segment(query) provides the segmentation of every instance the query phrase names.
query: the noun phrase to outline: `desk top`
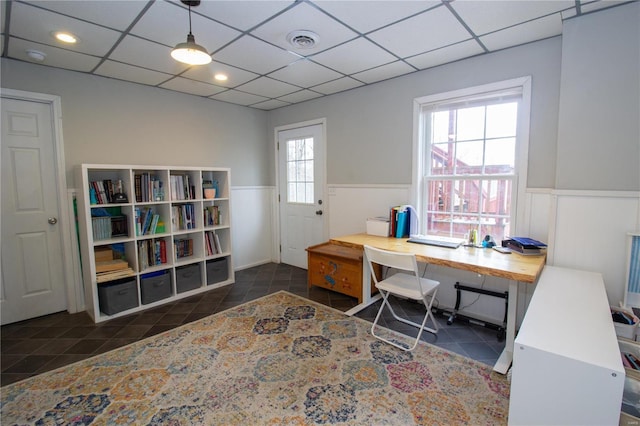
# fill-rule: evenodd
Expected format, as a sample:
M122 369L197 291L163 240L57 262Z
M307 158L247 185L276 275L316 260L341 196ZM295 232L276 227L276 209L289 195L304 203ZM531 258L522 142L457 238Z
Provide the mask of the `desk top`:
M354 234L330 239L332 243L360 248L367 245L385 250L415 254L420 262L449 267L474 272L479 274L497 277L528 283L534 283L544 267L547 255L535 256L523 256L516 253L508 254L500 253L493 249L468 247L462 246L455 249L411 243L408 243L406 238L398 238L384 237L365 234Z

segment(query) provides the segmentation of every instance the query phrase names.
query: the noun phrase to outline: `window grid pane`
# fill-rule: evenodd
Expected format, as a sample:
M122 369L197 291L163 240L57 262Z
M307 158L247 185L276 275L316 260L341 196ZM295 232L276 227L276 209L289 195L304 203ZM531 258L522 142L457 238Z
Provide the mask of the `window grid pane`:
M287 140L287 186L288 190L287 195L287 200L289 203L314 204L314 181L313 158L313 138L304 138L300 139Z
M455 108L426 114L430 123L429 142L430 146L429 173L425 176L424 187L426 218L426 226L422 229L422 233L463 237L472 229L477 229L480 236L490 235L498 242L510 234L511 198L514 187L517 115L518 102L492 103L488 100L487 105Z

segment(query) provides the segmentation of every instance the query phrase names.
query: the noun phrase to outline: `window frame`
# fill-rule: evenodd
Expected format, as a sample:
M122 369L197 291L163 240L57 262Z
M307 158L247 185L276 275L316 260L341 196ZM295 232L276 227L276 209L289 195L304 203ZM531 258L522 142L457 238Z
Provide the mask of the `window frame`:
M507 80L415 98L413 104L413 156L412 197L411 204L417 208L420 216L419 234L425 234L427 229L424 221L426 213L425 185L430 181L425 178L429 172L431 161L431 145L425 131L425 127L423 109L433 104L450 104L458 100L471 99L492 93L501 92L518 91L521 95L521 101L518 107L514 172L511 199L510 228L513 235L523 232L518 228L525 223L525 197L527 176L531 102L531 75Z

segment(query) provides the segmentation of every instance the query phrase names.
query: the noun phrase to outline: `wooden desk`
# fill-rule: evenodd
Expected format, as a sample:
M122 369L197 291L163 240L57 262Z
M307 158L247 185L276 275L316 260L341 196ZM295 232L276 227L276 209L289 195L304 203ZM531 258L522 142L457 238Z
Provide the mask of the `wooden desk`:
M419 262L442 266L469 271L483 275L503 278L509 281L509 291L505 349L494 367L495 371L505 374L512 362L514 345L517 304L518 282L529 283L535 283L544 267L546 256L523 256L516 254L503 254L491 249L466 247L461 247L454 249L410 243L403 238L395 238L375 236L366 234L355 234L331 239L331 243L360 248L366 245L386 250L415 254ZM353 315L379 299L380 295L372 297L370 286L371 272L368 266L368 262L363 262L363 302L346 313Z

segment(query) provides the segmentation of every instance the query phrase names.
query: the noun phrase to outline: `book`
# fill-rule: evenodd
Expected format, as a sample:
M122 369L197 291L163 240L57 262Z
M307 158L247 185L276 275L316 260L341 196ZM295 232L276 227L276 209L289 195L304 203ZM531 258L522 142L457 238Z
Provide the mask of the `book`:
M102 283L110 281L135 275L135 273L131 267L126 269L101 273L96 274L96 283Z
M409 236L409 215L410 215L409 211L405 209L406 210L398 210L396 215L397 219L396 231L394 236L397 238L404 238Z
M139 173L134 176L134 180L135 198L136 202L142 202L142 177Z
M125 269L129 267L128 263L124 260L117 259L115 260L111 260L96 262L96 272L101 273L119 270Z
M149 231L149 234L155 234L156 232L157 225L159 220L159 215L157 214L153 214Z
M517 253L527 255L538 255L542 254L547 245L541 242L531 238L525 237L511 237L503 242L503 246L505 242L507 247Z
M531 255L537 255L542 254L542 250L540 248L534 247L536 248L532 248L522 247L522 246L515 243L509 242L507 242L507 248L511 249L512 251L520 254Z
M217 254L221 254L223 252L218 235L214 233L214 239L215 243L216 251Z
M153 213L151 209L145 209L144 217L142 221L142 234L140 235L147 235L148 233L149 226L150 226Z

